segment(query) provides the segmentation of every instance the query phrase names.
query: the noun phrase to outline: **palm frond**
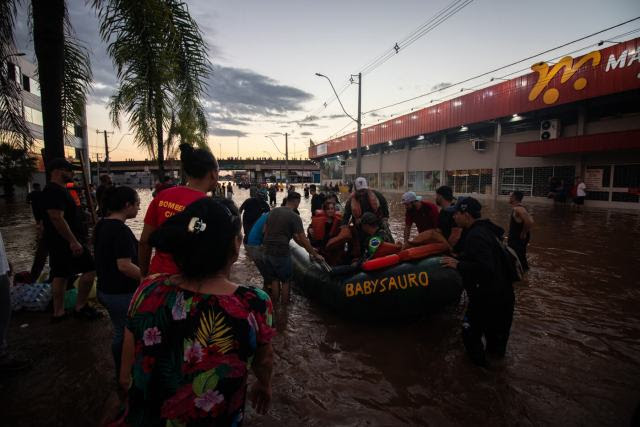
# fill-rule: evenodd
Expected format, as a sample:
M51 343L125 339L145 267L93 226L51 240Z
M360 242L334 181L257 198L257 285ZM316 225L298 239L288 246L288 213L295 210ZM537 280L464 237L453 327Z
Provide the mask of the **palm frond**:
M92 79L92 74L88 50L77 38L69 20L66 10L64 26L65 31L64 46L64 72L62 90L62 111L63 125L66 132L75 125L80 123L84 112L84 108Z
M0 66L0 142L15 147L30 147L34 140L23 114L21 99L21 83L10 78L8 67L4 62ZM19 0L2 0L0 4L0 58L7 59L16 55L14 35L15 21Z

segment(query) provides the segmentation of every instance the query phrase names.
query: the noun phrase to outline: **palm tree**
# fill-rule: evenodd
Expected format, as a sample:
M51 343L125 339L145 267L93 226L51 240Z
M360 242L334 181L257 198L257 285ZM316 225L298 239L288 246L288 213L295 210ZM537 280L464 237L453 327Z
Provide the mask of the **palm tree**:
M120 85L110 102L111 118L115 125L119 127L121 115L127 115L134 130L137 144L148 150L152 158L157 159L159 176L164 175L165 143L164 136L166 131L170 145L176 135L183 141L205 145L207 129L206 118L199 97L203 90L204 77L210 70L206 46L196 22L192 19L184 2L172 0L93 0L102 21L100 29L102 37L109 44L107 49L115 64Z
M88 53L75 36L68 17L64 0L31 0L31 12L34 47L38 64L37 71L41 95L41 101L43 117L44 153L45 165L54 157L64 157L64 138L68 130L80 120L92 77ZM20 102L20 86L7 81L4 69L0 75L0 118L10 132L3 132L0 137L4 139L0 142L8 142L15 146L18 139L30 147L34 140L24 119ZM14 40L13 36L17 5L22 2L18 0L5 0L0 3L0 53L4 59L14 54Z

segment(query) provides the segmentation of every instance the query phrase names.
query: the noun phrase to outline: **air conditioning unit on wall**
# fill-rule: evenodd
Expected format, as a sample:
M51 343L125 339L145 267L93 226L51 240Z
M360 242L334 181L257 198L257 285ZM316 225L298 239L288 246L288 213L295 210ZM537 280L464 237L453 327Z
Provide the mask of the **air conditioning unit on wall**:
M541 121L540 126L540 139L542 140L557 139L560 135L560 121L557 119L546 119Z
M480 139L472 139L471 142L472 147L474 151L485 151L488 147L488 143L486 140Z

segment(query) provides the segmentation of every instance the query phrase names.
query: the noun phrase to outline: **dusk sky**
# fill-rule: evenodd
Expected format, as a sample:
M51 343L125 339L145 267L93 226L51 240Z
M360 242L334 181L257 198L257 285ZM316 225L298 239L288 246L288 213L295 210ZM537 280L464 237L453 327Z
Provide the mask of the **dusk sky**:
M332 99L332 92L327 80L315 76L316 71L328 75L338 90L344 87L350 75L391 48L453 1L449 0L347 1L295 1L261 0L227 1L195 0L187 2L207 41L213 71L204 103L209 116L209 144L215 155L236 156L238 137L241 156L281 156L266 135L272 136L280 150L284 151L284 138L277 133L290 132L290 157L306 157L309 139L320 142L355 129L355 123L343 115L338 103L334 101L324 108L323 103ZM640 16L640 0L527 1L511 0L474 0L453 16L363 77L362 110L366 111L428 92L438 85L455 82L476 75L628 20ZM148 158L145 151L135 146L124 121L122 129L113 129L104 103L117 84L114 70L98 31L98 22L94 12L83 0L67 0L71 19L78 36L91 50L95 84L87 107L91 157L104 152L102 136L96 135L96 128L116 131L110 138L112 146L123 140L111 159ZM640 20L631 23L497 73L496 78L524 69L541 60L549 60L583 48L577 55L595 49L595 43L622 35L617 41L640 37ZM365 126L458 92L460 86L432 96L380 111L378 116L367 115L362 118ZM28 53L28 58L34 59L24 9L18 21L18 48ZM357 105L357 85L352 85L341 96L345 109L355 117ZM488 76L464 86L470 87L489 81Z

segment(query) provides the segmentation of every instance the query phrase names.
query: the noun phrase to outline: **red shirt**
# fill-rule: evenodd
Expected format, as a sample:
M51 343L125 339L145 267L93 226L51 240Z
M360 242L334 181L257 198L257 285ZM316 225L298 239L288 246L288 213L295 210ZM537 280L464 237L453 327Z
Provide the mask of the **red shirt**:
M405 225L410 226L415 222L419 233L430 229L437 228L438 224L438 218L439 214L438 207L433 203L426 201L421 201L420 209L407 210L405 214Z
M206 193L187 187L179 186L169 188L158 193L148 207L144 220L145 224L158 228L169 218L177 213L182 212L189 204L206 196ZM157 250L151 260L149 270L149 274L159 273L172 274L180 272L171 255Z

